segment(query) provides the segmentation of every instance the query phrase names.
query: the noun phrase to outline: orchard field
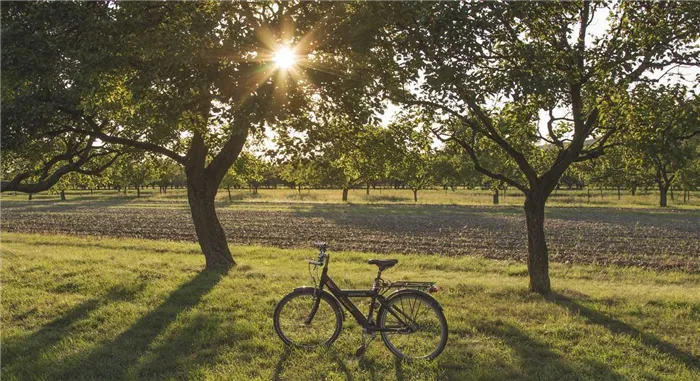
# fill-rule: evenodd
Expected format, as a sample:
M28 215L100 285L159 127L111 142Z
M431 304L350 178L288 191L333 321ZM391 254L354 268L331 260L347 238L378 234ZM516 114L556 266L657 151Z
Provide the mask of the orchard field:
M231 244L255 244L284 248L303 248L318 240L328 241L334 249L381 253L404 253L466 256L523 261L527 255L522 199L514 193L501 198L502 205L490 205L489 191L423 191L420 203L413 203L411 191L391 190L371 190L369 197L363 189L351 192L350 203L335 203L339 190L281 190L260 190L256 196L245 190L232 191L231 200L224 189L217 197L219 216ZM588 204L587 193L579 191L561 191L553 197L547 212L546 226L552 260L556 262L632 266L657 269L670 269L693 272L700 271L700 222L699 197L693 193L689 203L667 209L653 208L654 194L617 197L616 192L599 193ZM56 195L36 195L30 202L24 197L3 194L1 230L9 232L44 233L197 241L183 190L171 190L165 195L148 189L137 198L132 190L125 195L112 192L69 192L66 201L58 201Z

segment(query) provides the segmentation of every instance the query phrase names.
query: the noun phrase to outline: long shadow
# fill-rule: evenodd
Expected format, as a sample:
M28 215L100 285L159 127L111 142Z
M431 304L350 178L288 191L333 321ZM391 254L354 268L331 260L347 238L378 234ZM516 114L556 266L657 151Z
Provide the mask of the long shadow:
M21 378L24 368L21 364L36 364L40 362L45 351L52 348L65 338L71 335L74 325L81 320L86 319L90 314L101 306L114 301L133 299L144 287L139 287L137 292L125 294L122 288L112 286L105 295L97 299L90 299L78 304L61 316L43 326L39 330L20 341L3 342L3 368L10 368L17 367L12 373ZM36 374L27 374L28 379Z
M68 311L63 315L43 326L37 331L24 339L15 341L14 339L7 340L3 340L2 347L3 373L9 369L12 369L11 373L20 379L29 379L36 375L28 374L23 374L24 368L21 364L35 364L39 362L45 350L53 347L70 334L72 330L71 327L77 322L85 318L101 304L95 299L89 299L77 305Z
M403 362L397 356L394 360L395 372L396 380L399 381L404 381L403 368Z
M639 330L621 321L608 316L598 311L584 306L564 295L556 293L552 293L548 298L549 301L565 308L573 313L583 317L590 322L604 327L614 334L623 334L638 338L645 345L670 356L685 364L689 369L700 370L700 358L693 355L678 348L672 344L664 341L648 333Z
M586 374L581 374L581 369L571 367L563 357L556 353L545 343L531 337L515 326L500 321L488 321L478 324L477 329L486 334L500 338L513 349L518 357L523 368L525 379L537 380L541 379L546 375L549 379L572 380L594 379L599 380L622 380L622 377L604 364L593 360L585 361L586 367Z
M173 322L180 313L197 305L203 297L219 283L225 272L213 271L203 271L169 295L167 299L159 306L141 318L111 342L107 342L84 357L76 360L74 365L60 374L55 378L64 380L78 378L100 380L129 378L128 372L148 349L153 340Z
M275 381L279 381L282 371L283 371L285 362L286 362L293 350L289 347L287 346L282 353L279 358L275 366L275 370L274 371L272 380Z
M150 379L154 378L165 379L175 379L182 378L187 372L187 368L193 368L206 365L213 366L223 347L222 338L215 336L209 340L200 340L208 335L217 335L211 329L218 326L222 323L218 318L202 314L197 316L182 329L165 339L164 343L160 345L144 364L140 366L136 377L140 379Z
M284 370L286 362L296 353L302 354L305 358L309 351L301 349L297 350L286 346L284 350L280 355L278 362L276 364L272 379L274 381L278 381L282 379L281 376ZM325 348L326 350L325 355L331 360L336 363L339 369L344 373L346 381L353 381L354 379L351 371L347 367L341 355L336 350L329 348Z

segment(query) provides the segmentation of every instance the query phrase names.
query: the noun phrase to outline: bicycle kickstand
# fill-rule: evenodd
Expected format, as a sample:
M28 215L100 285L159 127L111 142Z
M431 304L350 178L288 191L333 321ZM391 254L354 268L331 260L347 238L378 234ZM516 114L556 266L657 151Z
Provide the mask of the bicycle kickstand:
M368 347L371 341L375 339L376 337L376 332L374 332L368 333L366 329L363 328L362 333L362 344L356 349L355 356L356 357L358 358L362 356Z

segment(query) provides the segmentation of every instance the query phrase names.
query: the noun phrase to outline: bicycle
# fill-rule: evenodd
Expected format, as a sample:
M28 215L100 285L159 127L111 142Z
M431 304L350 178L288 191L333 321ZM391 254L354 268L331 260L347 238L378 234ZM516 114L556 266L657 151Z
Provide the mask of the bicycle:
M429 294L439 291L434 282L388 282L381 278L382 272L399 263L396 259L372 259L367 262L378 266L378 273L371 290L355 289L340 289L327 273L330 260L325 241L313 244L319 248L318 260L308 260L309 271L315 286L306 286L296 288L279 302L275 309L273 318L275 331L284 343L291 346L310 349L320 346L330 346L340 335L345 314L341 306L345 308L363 329L362 342L355 354L358 358L364 353L371 340L379 333L386 347L396 356L405 360L434 359L445 349L448 336L448 326L441 305ZM370 298L369 310L366 317L349 297ZM396 289L386 297L388 290ZM319 266L323 270L318 278ZM312 273L311 265L316 272Z

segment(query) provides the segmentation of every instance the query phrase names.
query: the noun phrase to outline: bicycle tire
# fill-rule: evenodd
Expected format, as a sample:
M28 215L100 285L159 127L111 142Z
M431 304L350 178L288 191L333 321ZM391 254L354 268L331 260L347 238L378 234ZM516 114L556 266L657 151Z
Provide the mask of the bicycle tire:
M329 346L337 339L341 332L342 328L342 312L335 299L325 292L320 293L319 308L311 323L302 325L302 320L306 318L310 311L314 296L314 288L308 288L293 291L284 297L276 306L273 317L273 322L275 331L282 341L288 345L300 348L312 349L319 346ZM332 331L329 335L321 334L322 340L312 340L309 343L301 342L298 338L290 337L290 330L284 327L280 320L289 318L292 319L292 324L295 324L297 328L311 328L314 322L318 322L315 327L323 326L328 328L329 333L332 326ZM287 307L293 302L302 300L300 298L307 299L301 301L301 308L308 308L308 311L295 311L297 316L292 315L291 317L285 316L285 307ZM330 316L335 317L335 323L325 322L324 320Z
M378 324L380 328L387 328L387 319L390 319L389 308L406 309L411 305L416 306L419 301L421 304L415 314L420 314L420 306L426 306L433 312L440 327L439 341L435 347L431 352L421 355L413 356L398 348L396 344L392 341L392 337L400 335L412 335L422 332L428 332L426 330L409 333L397 333L381 331L381 337L386 347L396 356L405 360L418 360L422 359L429 360L433 359L440 355L446 346L448 337L448 329L447 322L441 307L437 301L429 295L423 292L415 290L401 290L389 296L378 312ZM417 338L416 341L426 345L426 340ZM414 311L404 311L405 314L410 316ZM411 318L415 320L416 316Z

